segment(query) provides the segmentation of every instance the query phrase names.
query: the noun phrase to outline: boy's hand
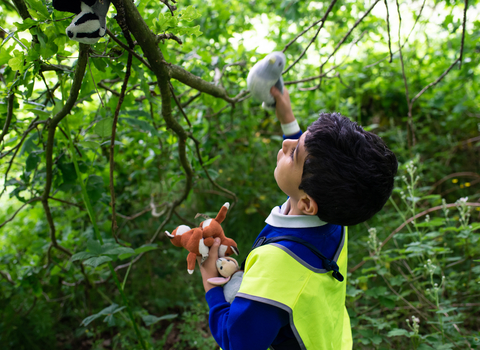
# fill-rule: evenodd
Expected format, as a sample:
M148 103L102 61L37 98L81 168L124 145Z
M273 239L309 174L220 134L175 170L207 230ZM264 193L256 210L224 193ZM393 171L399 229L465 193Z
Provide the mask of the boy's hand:
M213 245L210 248L209 253L209 257L201 265L201 256L197 257L197 261L199 266L202 277L205 293L216 286L209 283L207 280L214 277L220 277L216 266L216 262L218 258L218 252L220 245L221 240L219 238L215 238Z
M288 90L284 87L283 94L274 86L270 89L270 92L276 101L276 115L281 124L287 124L291 122L295 121L295 117L294 117L289 96Z

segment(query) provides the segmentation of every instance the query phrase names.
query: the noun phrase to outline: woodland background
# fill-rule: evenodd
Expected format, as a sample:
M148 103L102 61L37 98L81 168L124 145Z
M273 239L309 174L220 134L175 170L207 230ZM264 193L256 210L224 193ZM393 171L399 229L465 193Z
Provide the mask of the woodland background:
M243 260L272 207L285 199L273 180L273 169L283 135L273 113L266 112L246 91L246 76L254 63L273 50L286 51L287 67L284 75L296 117L304 130L323 111L338 111L382 137L398 157L400 167L394 192L384 209L368 222L350 228L347 308L351 316L355 349L480 349L480 184L479 9L477 1L432 0L358 1L238 0L113 1L108 17L109 34L92 47L67 40L65 30L72 18L68 13L56 12L46 0L1 0L0 12L1 39L0 50L0 194L0 348L8 349L217 349L208 329L208 311L198 271L188 276L184 250L172 246L162 233L184 223L197 226L196 212L213 216L225 201L232 203L223 229L238 242Z

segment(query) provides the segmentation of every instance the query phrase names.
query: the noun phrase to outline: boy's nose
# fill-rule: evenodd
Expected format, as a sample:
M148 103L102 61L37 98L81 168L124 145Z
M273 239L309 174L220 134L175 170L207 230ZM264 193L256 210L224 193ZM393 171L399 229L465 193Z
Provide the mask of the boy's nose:
M295 142L296 140L287 139L283 141L282 146L282 150L284 154L287 154L291 148L294 143L295 145Z

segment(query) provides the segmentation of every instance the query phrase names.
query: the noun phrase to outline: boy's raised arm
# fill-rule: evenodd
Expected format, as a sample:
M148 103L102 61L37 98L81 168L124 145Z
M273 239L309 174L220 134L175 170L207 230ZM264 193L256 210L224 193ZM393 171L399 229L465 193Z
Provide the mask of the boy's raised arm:
M297 134L301 135L300 128L293 113L292 109L288 90L284 86L283 95L274 85L270 91L272 95L276 101L276 115L281 124L282 129L285 136L295 135L299 137Z

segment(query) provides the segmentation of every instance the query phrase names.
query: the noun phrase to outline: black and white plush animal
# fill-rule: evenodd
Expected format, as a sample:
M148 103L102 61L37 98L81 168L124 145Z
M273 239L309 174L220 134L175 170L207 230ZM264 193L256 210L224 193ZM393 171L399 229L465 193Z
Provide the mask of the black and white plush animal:
M67 27L66 32L67 36L72 40L87 44L95 44L99 39L105 35L106 29L106 16L110 4L110 0L53 0L53 6L56 10L61 11L70 12L76 14L71 24Z

